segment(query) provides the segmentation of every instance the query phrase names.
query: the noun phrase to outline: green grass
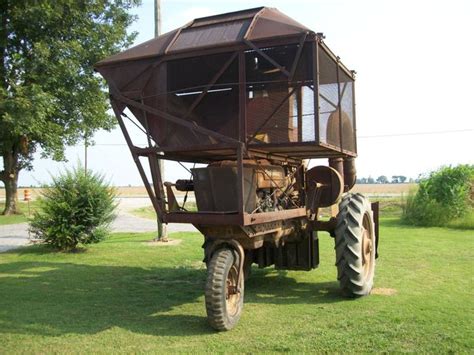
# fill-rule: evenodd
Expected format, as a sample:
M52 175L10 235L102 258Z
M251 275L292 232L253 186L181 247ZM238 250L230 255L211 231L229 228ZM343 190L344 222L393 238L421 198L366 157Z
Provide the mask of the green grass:
M474 209L473 209L465 216L455 220L448 222L448 227L458 229L469 229L474 230Z
M27 222L29 217L28 203L26 202L19 202L20 212L19 214L5 216L0 214L0 221L0 225L14 224ZM36 210L38 203L37 201L30 201L30 214L32 215L35 210ZM0 204L0 213L2 212L4 206Z
M132 214L139 217L156 220L156 213L153 207L154 206L148 205L150 206L140 207L135 209L131 211ZM190 201L186 203L186 210L189 211L197 211L197 207L195 202L194 201Z
M324 233L320 233L321 261L320 268L309 272L289 272L255 268L246 285L245 306L239 325L230 332L216 333L206 324L203 290L207 271L202 263L201 236L191 233L173 234L172 238L183 239L178 246L150 246L143 242L152 238L152 234L120 234L78 253L54 253L42 246L33 246L0 255L0 336L2 353L46 353L179 352L357 352L472 352L474 348L474 305L472 273L474 269L474 235L472 231L437 228L414 228L401 225L396 218L384 220L381 227L380 257L377 264L375 288L396 290L394 295L376 295L353 300L342 298L338 290L334 260L333 241Z

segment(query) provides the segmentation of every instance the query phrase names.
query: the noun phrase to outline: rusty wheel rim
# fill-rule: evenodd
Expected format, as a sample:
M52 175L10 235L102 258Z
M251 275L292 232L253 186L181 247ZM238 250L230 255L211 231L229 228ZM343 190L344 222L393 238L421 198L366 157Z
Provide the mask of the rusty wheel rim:
M374 249L373 246L372 230L371 225L370 216L366 213L363 218L362 231L362 262L364 270L364 276L367 277L371 271L372 267Z
M238 280L237 278L238 272L237 268L234 264L229 271L227 276L226 283L226 304L227 312L230 316L234 316L238 313L240 297L240 293L238 290Z

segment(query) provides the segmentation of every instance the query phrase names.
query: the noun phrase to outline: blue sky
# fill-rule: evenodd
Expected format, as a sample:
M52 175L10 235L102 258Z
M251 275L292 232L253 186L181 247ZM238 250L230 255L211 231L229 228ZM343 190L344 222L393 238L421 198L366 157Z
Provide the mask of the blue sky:
M163 32L176 28L197 17L261 6L275 7L315 31L326 34L326 42L348 67L357 71L356 91L358 142L359 155L357 162L358 176L403 175L413 177L446 164L474 163L474 111L471 106L474 101L474 72L471 67L474 62L474 47L471 42L474 31L474 1L398 0L371 1L367 0L349 0L235 1L231 0L221 1L162 0ZM114 185L140 185L141 181L121 133L116 130L112 132L98 132L94 139L97 145L89 149L89 167L106 174ZM49 175L83 160L84 148L79 146L67 149L68 163L59 163L36 157L33 171L20 173L20 186L49 182ZM144 0L142 6L134 11L139 17L132 29L139 32L137 44L154 37L153 0ZM166 163L166 179L171 181L188 175L175 163Z

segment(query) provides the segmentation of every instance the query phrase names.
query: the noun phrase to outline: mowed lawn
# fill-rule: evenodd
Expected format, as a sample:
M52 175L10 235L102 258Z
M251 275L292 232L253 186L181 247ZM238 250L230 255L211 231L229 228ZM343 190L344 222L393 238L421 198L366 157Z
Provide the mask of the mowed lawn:
M382 220L380 257L377 263L375 290L371 296L353 300L343 299L338 291L334 261L333 240L325 233L320 233L321 266L310 272L278 272L272 269L254 270L246 285L244 312L238 326L230 332L216 333L206 324L203 291L207 271L202 263L201 236L191 233L174 234L170 238L183 240L179 245L151 246L147 242L152 234L120 234L111 236L108 240L77 253L54 253L41 246L34 246L0 255L0 353L47 352L107 353L112 352L273 352L365 352L369 351L458 352L472 353L474 349L474 231L437 228L413 228L400 225L396 218Z
M19 202L20 214L6 216L0 215L0 226L3 225L22 223L27 222L28 220L38 208L38 201L30 201L28 206L28 202ZM0 201L0 214L3 210L4 206L4 201Z

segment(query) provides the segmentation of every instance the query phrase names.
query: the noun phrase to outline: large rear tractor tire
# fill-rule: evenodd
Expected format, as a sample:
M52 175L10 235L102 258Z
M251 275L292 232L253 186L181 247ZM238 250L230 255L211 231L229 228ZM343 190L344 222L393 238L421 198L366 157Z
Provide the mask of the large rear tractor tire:
M244 289L244 282L241 276L240 283L238 278L239 272L239 259L237 253L228 248L222 248L214 252L210 261L208 268L208 273L205 291L205 299L207 316L209 324L215 329L219 331L231 330L239 321L243 307Z
M346 194L340 203L337 218L337 225L335 231L336 264L338 273L338 278L342 292L347 296L352 297L358 297L370 294L373 285L375 266L375 260L376 242L375 237L373 215L370 202L362 194Z

